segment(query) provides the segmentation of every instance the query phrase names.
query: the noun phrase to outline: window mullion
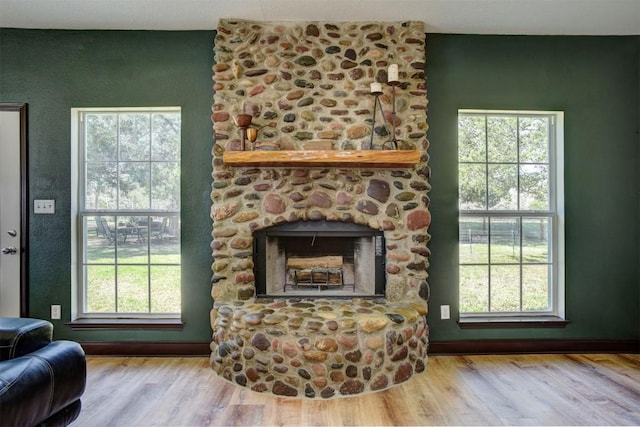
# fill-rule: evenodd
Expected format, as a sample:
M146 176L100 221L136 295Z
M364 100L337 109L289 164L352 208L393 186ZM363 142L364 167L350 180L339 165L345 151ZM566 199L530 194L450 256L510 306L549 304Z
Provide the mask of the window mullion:
M519 296L520 302L519 304L520 312L524 312L523 305L523 279L524 281L523 268L524 263L523 254L523 236L524 232L523 221L523 216L518 216L519 222Z
M549 116L549 128L547 136L548 140L548 153L549 183L549 194L550 204L549 209L556 213L557 207L556 199L557 195L556 187L557 171L557 166L555 152L556 139L555 136L556 128L554 116Z
M487 291L488 311L492 312L492 300L491 296L492 284L492 250L491 237L492 229L491 224L492 216L487 214L487 246L488 244L487 253ZM488 116L484 114L484 124L485 130L484 134L485 156L485 208L488 213L489 210L489 150L488 139L489 135L488 122Z
M492 289L492 246L491 242L492 230L491 223L492 218L491 214L486 216L488 222L487 227L487 242L488 246L487 251L488 252L487 259L487 276L488 308L488 312L492 312L491 287Z
M153 176L152 165L153 151L153 146L154 125L152 115L150 112L149 117L149 127L150 131L149 140L149 156L147 159L148 168L149 172L149 183L148 206L149 210L153 207L152 205L153 197L152 199L153 187Z
M521 168L520 161L520 116L516 116L516 154L517 180L516 185L517 195L516 200L517 198L517 207L518 212L521 208L521 204L520 202L521 198L520 177Z
M151 262L150 259L147 265L147 271L148 277L147 275L148 283L148 307L150 314L152 311L152 275L151 277L152 271L151 266Z
M117 211L120 207L120 196L121 192L120 183L120 159L121 137L121 121L120 114L116 114L117 120L116 148L116 157L115 161L116 165L116 204L115 208Z
M485 137L484 143L485 147L485 206L485 210L489 211L489 171L488 167L489 161L488 133L488 122L486 114L484 117Z
M118 293L118 288L119 290L118 281L118 265L119 267L117 256L117 235L116 237L116 241L114 244L116 248L115 251L114 277L114 309L115 313L119 313L118 300L119 302Z
M521 176L520 153L521 140L520 137L520 118L519 114L516 118L516 147L517 187L517 210L520 211L521 207L521 189L520 180ZM519 222L520 237L519 246L519 311L523 312L523 251L522 242L523 226L522 215L518 216Z

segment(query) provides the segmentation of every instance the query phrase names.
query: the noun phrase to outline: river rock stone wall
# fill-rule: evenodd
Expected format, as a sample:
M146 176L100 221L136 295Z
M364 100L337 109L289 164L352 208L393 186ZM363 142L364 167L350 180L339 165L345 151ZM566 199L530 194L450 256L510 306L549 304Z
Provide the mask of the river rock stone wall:
M428 337L426 323L428 284L429 201L424 36L422 23L263 23L235 20L220 20L215 45L213 124L214 128L212 201L213 253L212 367L221 377L251 390L285 396L328 398L380 390L401 383L425 368ZM384 300L340 300L256 299L253 269L253 232L279 223L320 220L353 222L384 231L386 246L386 287ZM224 165L223 152L240 148L240 133L233 119L240 113L251 114L255 126L261 128L257 139L288 150L368 148L370 141L377 149L390 139L394 121L399 148L421 150L421 160L413 167L399 169L232 167ZM396 88L396 115L392 114L392 88L386 84L388 64L399 64L400 83ZM379 97L383 108L372 131L374 99L368 87L371 82L381 82L384 94Z
M329 148L343 150L368 148L371 138L371 123L375 97L370 94L370 83L380 82L384 93L379 97L384 111L377 110L373 146L379 148L390 139L394 122L399 148L426 148L426 130L425 35L422 22L383 23L379 22L349 23L316 22L283 24L221 19L215 41L214 90L213 118L215 135L214 158L218 158L224 150L238 150L240 143L240 133L233 119L240 113L251 114L255 127L262 127L258 135L258 142L272 142L284 149L302 149ZM392 105L392 87L386 85L388 66L392 64L398 64L400 82L396 89L396 113L394 117Z

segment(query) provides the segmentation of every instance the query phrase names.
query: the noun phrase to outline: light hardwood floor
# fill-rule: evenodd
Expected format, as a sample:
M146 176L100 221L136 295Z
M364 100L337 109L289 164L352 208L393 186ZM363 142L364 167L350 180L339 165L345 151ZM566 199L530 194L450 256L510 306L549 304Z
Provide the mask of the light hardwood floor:
M349 398L318 400L277 398L256 393L244 388L234 386L219 378L210 370L207 358L88 357L88 380L81 414L72 426L276 426L483 425L640 425L640 355L588 355L437 356L430 356L427 370L399 386L385 391Z

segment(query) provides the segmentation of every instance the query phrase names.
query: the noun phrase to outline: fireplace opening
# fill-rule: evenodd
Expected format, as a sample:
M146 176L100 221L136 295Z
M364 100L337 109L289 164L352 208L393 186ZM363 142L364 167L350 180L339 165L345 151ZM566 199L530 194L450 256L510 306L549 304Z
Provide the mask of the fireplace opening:
M302 297L384 297L385 287L385 248L383 232L360 224L325 221L316 221L310 222L300 221L270 227L254 232L254 272L256 283L256 292L258 296Z

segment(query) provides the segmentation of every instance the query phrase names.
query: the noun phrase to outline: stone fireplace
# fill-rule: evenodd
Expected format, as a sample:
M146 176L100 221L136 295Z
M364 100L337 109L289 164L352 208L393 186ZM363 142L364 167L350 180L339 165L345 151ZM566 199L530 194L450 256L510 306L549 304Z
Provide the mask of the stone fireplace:
M430 224L427 141L424 31L421 22L381 23L270 23L221 19L215 43L213 123L214 127L212 203L213 237L212 246L213 263L211 324L213 330L211 366L225 380L258 392L283 396L327 399L381 390L402 383L425 369L428 343L427 310L428 228ZM250 115L258 137L255 144L245 143L245 151L238 151L244 139L234 120L239 113ZM398 63L400 82L397 86L386 86L388 65ZM374 114L376 98L368 89L374 81L383 85L378 118Z

